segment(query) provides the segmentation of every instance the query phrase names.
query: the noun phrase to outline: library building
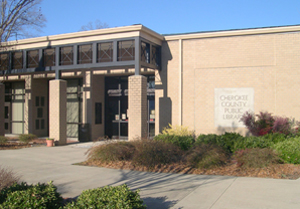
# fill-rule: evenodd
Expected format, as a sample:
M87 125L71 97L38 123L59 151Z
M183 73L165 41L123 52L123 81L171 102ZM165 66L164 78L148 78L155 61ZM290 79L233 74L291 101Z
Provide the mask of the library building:
M15 135L31 133L41 137L51 137L61 145L65 144L68 138L76 139L81 142L90 141L105 137L113 139L123 139L152 138L170 124L174 125L185 126L199 134L234 132L246 134L247 130L240 121L241 116L247 111L255 113L266 111L276 115L300 119L300 37L300 26L287 26L176 34L162 35L142 25L137 25L103 29L26 39L4 43L0 52L0 135Z

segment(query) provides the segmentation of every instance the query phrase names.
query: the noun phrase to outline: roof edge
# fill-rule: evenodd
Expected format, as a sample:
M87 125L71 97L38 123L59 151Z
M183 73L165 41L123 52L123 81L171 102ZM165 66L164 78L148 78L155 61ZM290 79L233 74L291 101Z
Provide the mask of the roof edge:
M162 35L164 36L166 41L170 40L185 39L206 38L214 37L231 36L252 35L267 34L274 33L278 33L293 32L300 31L300 25L292 25L288 26L273 26L269 27L253 28L239 29L221 30L213 31L193 32L189 33L173 34L166 34Z
M3 45L8 46L20 45L25 44L36 43L50 41L64 40L74 38L88 37L89 36L104 35L120 33L123 33L135 31L141 31L149 34L161 40L165 40L163 36L148 28L140 24L135 24L137 25L124 26L120 27L108 28L100 29L85 31L76 32L63 34L53 35L40 37L24 39L14 41L10 41L5 43L3 43Z

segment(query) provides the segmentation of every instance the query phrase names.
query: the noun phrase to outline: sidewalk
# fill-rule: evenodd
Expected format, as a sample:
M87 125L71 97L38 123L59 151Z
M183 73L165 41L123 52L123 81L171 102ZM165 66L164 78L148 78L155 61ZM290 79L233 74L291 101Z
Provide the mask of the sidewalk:
M194 175L155 173L142 172L73 165L71 165L85 160L85 153L93 143L83 143L65 146L53 147L42 147L28 148L17 150L0 150L0 166L10 166L17 173L22 175L22 180L29 183L46 182L53 180L59 191L63 197L74 197L79 195L83 190L110 185L114 186L126 183L132 189L140 189L140 194L148 208L210 208L214 209L233 208L300 208L300 180L282 180L255 178Z

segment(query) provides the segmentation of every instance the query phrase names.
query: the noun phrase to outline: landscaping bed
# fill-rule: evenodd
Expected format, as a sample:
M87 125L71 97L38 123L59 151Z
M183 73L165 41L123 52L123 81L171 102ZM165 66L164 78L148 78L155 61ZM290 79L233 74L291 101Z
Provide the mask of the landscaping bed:
M164 129L161 134L155 136L153 140L144 140L140 139L135 141L109 143L91 148L88 152L88 160L80 165L96 166L119 169L125 169L141 171L192 174L233 176L256 177L283 179L298 179L300 176L300 132L299 128L300 123L294 120L283 117L276 117L266 112L256 115L247 113L243 116L242 121L252 135L248 136L243 136L237 133L225 133L220 135L214 134L202 134L196 137L193 131L189 131L187 127L177 126Z
M228 176L251 177L269 178L280 179L289 179L294 180L300 178L300 165L286 164L271 165L263 168L243 168L239 167L236 163L229 163L223 166L207 169L199 169L187 166L183 164L178 163L174 163L169 165L158 165L153 168L149 168L146 166L142 166L134 165L129 161L123 161L106 163L98 161L85 161L79 165L93 166L109 168L130 170L141 171L153 172L168 173L193 174L204 175L217 175Z
M20 142L19 140L15 139L9 139L8 142L4 143L0 143L0 150L5 150L18 149L32 147L41 146L45 146L46 144L46 139L35 139L30 142Z

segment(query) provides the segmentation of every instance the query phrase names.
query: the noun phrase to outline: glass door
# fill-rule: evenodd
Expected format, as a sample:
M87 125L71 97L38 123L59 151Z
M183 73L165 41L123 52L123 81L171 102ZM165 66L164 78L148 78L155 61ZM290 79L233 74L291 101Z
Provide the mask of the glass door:
M128 96L127 92L128 84L128 77L106 77L105 82L106 91L105 116L105 133L109 138L116 139L128 138L128 119L127 115L128 105Z

